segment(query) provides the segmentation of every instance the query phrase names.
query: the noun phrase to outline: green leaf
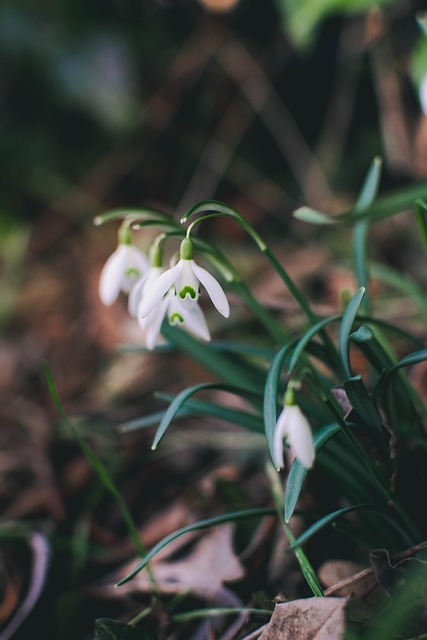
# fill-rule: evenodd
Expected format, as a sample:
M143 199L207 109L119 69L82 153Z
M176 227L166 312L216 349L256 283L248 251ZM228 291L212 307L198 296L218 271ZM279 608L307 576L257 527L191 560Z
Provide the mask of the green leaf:
M201 530L227 522L231 522L247 518L263 517L269 515L274 515L278 512L272 508L255 508L230 513L199 521L179 529L165 537L154 546L151 550L136 566L129 574L118 582L116 586L120 586L130 580L147 565L154 556L171 542L183 535L189 532Z
M302 485L307 474L307 469L295 458L292 464L288 477L285 490L284 511L285 523L289 522L293 514L301 491ZM331 423L316 430L313 436L313 441L316 452L317 453L330 438L335 434L342 431L337 423Z
M303 48L307 47L310 43L316 30L325 18L329 16L344 13L354 13L358 14L372 9L372 0L276 0L276 3L283 16L283 25L295 46ZM378 5L383 5L390 4L394 0L378 0Z
M226 383L233 384L238 381L242 388L261 396L265 382L265 374L252 363L240 357L236 354L229 354L213 349L211 345L203 343L193 337L189 334L182 330L164 323L162 330L163 335L173 344L214 374Z
M265 432L269 451L273 459L273 448L274 434L277 418L277 404L278 392L281 374L284 363L293 345L289 344L281 348L276 354L273 359L268 372L264 392L264 403L263 407L264 423Z
M418 351L409 354L403 358L390 369L386 372L389 373L405 367L414 365L427 360L427 349L425 348Z
M226 391L242 396L248 396L247 392L243 389L229 385L214 383L202 383L187 388L175 397L166 411L156 432L152 446L152 449L155 450L171 422L175 417L181 408L190 397L200 391L216 389Z
M335 315L322 320L317 323L311 327L297 343L293 352L288 368L288 372L290 375L298 362L300 357L311 340L319 331L329 324L341 318L341 315Z
M422 311L427 311L427 297L425 294L425 290L403 273L383 264L373 264L371 267L371 271L374 277L386 284L396 289L404 296L411 299L411 301L417 304Z
M385 369L392 368L393 364L390 358L370 327L366 325L362 325L358 330L350 335L351 341L355 343L363 353L372 366L379 372Z
M377 431L382 432L382 421L380 415L376 406L369 394L363 382L362 377L359 375L344 381L344 388L350 403L366 425L374 427Z
M199 414L207 415L221 419L228 423L242 426L253 432L263 432L263 419L261 414L257 414L207 401L191 400L186 400L185 407L186 411L185 415L194 415ZM156 396L167 401L172 402L176 396L165 393L157 393ZM177 415L182 415L182 410L180 410ZM247 393L241 396L246 397Z
M362 211L372 205L377 195L379 183L381 177L382 161L380 157L375 157L370 168L361 190L355 210Z
M359 504L339 509L324 516L311 526L293 542L290 546L292 549L300 546L309 540L314 535L327 526L331 524L348 513L364 509L378 510L378 505L368 504Z
M125 208L115 209L97 216L94 218L93 222L97 227L108 222L118 220L123 220L125 219L131 223L145 222L151 220L154 222L161 222L168 225L173 229L179 228L178 224L172 217L165 213L153 208L144 207L140 208Z
M336 215L330 216L307 207L302 207L294 212L294 217L307 222L319 224L353 224L364 219L369 219L372 223L412 208L415 200L427 197L427 181L408 186L395 191L380 197L370 206L365 209L361 210L356 207Z
M359 287L364 287L366 292L362 306L367 312L370 308L369 297L369 274L367 252L367 241L369 226L369 220L362 220L355 225L354 234L354 257L357 280ZM363 186L356 206L356 210L363 210L370 206L375 200L378 190L381 172L382 163L380 158L375 158L368 173Z
M344 371L348 378L352 377L349 355L349 336L365 292L365 290L362 286L354 295L350 301L346 310L343 316L339 331L339 335L338 339L339 345L339 351Z
M327 215L312 208L307 206L303 206L294 211L293 215L295 218L308 223L315 224L322 224L327 225L336 223L336 218Z
M106 490L115 498L132 540L139 555L145 554L145 548L140 538L138 529L128 508L122 495L115 484L103 462L99 459L88 444L81 435L79 431L73 423L68 417L59 398L51 370L47 362L44 362L44 373L45 379L49 392L56 407L60 415L72 432L84 455L95 472ZM153 582L152 576L149 570L149 580Z
M93 640L156 640L158 635L151 632L143 631L132 626L106 618L100 618L95 621L95 636Z
M427 212L427 206L425 202L420 199L415 201L415 206L416 218L420 234L421 239L425 250L427 253L427 222L426 218Z

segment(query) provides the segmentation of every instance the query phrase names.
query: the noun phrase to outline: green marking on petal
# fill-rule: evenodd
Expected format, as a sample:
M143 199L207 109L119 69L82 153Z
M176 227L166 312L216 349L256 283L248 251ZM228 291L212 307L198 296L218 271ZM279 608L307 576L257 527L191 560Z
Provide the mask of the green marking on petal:
M188 285L184 286L179 292L179 296L182 300L183 299L185 298L188 293L192 299L196 299L196 292L194 288Z
M174 312L170 317L170 323L174 325L177 324L182 324L184 323L184 319L182 315L177 312Z
M138 277L141 275L139 270L138 269L134 267L131 267L126 270L126 276L134 276Z

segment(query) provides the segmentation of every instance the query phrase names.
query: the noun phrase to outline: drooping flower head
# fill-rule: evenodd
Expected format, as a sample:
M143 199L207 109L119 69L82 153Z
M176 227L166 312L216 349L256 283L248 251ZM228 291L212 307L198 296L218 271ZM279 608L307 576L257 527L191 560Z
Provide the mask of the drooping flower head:
M285 394L284 403L284 407L277 421L274 434L273 449L273 462L278 470L284 467L284 454L283 450L285 438L294 455L304 467L311 468L313 464L315 456L315 452L310 425L295 401L294 393L292 388L288 388Z
M101 301L107 306L113 305L120 292L129 293L134 285L149 268L149 261L143 252L133 245L131 232L128 226L123 226L119 231L119 245L112 255L110 256L105 264L101 273L99 285L99 293Z
M144 297L139 308L139 312L142 317L147 316L159 303L167 292L172 288L183 308L190 310L200 297L200 283L205 288L215 307L224 317L228 317L230 312L229 304L225 294L219 282L205 269L197 265L193 259L193 245L190 238L186 238L181 242L180 261L173 267L164 272L150 288L144 292Z

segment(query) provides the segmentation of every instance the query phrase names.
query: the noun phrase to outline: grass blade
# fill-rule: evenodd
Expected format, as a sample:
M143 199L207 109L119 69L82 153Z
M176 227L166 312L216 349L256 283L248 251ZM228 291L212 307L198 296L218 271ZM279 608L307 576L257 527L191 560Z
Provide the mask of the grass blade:
M364 509L378 510L378 505L368 504L357 504L342 508L332 512L319 519L318 521L311 526L291 544L291 549L297 548L309 540L314 535L327 526L348 513Z
M199 521L179 529L171 533L156 544L151 550L136 566L129 574L118 582L115 586L120 586L130 580L150 562L154 556L171 542L183 535L189 532L201 530L232 521L236 521L242 519L256 517L263 517L269 515L277 515L275 508L254 508L230 513Z
M211 389L214 389L226 391L239 395L247 395L247 393L242 389L228 385L213 383L203 383L191 386L184 390L174 398L164 415L156 432L151 449L155 450L170 424L187 400L192 396L200 391Z
M264 425L268 448L271 456L273 456L273 446L274 434L277 418L277 400L281 374L284 363L293 345L289 344L281 348L276 354L271 363L267 376L264 393L264 403L263 407Z
M365 291L365 290L362 286L354 295L350 301L346 310L343 316L339 331L339 338L338 336L340 358L347 378L351 378L352 374L349 356L349 338L352 327L362 301Z
M307 474L307 470L296 458L292 464L287 481L286 485L284 503L284 513L285 523L289 522L294 512L302 487L302 485ZM330 438L335 434L341 431L338 423L331 423L322 427L315 432L313 438L314 446L317 453Z

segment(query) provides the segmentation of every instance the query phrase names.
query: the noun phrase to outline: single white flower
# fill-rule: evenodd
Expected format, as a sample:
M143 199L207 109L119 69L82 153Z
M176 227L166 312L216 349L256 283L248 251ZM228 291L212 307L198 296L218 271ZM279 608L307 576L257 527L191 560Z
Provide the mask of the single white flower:
M192 243L190 239L185 239L181 245L181 258L177 264L163 273L153 284L150 288L144 291L144 298L139 308L139 313L143 316L147 316L161 300L168 290L173 287L181 305L189 309L198 300L200 293L199 283L203 285L217 310L225 317L229 316L230 310L227 298L219 282L206 270L196 264L192 257Z
M305 468L311 468L313 464L315 456L315 452L310 425L300 409L296 404L285 404L284 407L277 421L275 429L273 445L273 462L279 471L284 465L283 441L286 436L287 442L295 456Z
M105 264L101 273L99 285L99 293L101 301L107 306L113 305L120 292L129 293L132 287L139 278L147 271L149 264L147 257L138 248L131 244L121 243L110 257Z

